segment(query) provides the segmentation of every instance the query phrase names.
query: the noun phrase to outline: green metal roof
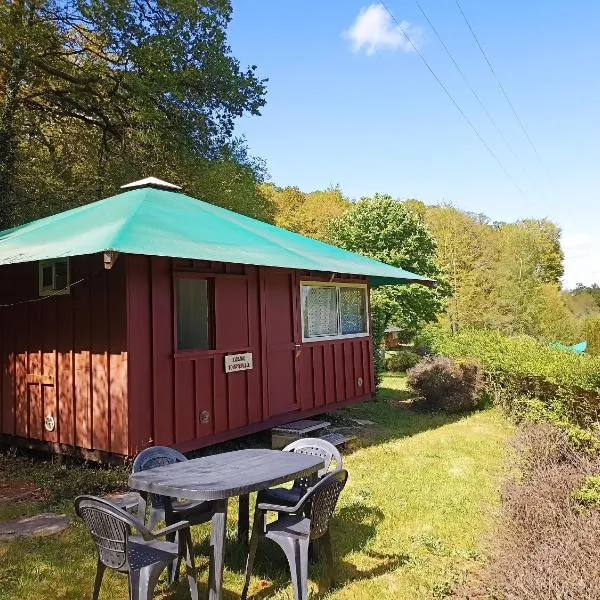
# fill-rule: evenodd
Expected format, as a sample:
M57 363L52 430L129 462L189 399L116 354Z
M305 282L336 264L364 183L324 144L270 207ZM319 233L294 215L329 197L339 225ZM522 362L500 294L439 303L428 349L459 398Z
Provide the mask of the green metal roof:
M113 251L136 254L164 256L311 270L369 276L373 285L415 282L434 284L433 280L403 270L201 201L171 190L174 186L156 180L148 186L136 188L106 199L0 232L0 265Z

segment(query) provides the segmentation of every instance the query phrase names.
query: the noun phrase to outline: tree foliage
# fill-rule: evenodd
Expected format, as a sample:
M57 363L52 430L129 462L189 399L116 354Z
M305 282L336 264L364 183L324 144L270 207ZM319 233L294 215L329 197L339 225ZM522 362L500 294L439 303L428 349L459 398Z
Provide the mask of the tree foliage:
M229 0L171 0L140 2L133 0L10 0L0 5L0 227L95 199L117 190L117 186L138 176L150 174L186 183L186 190L205 195L215 189L222 202L254 216L273 218L272 204L254 188L261 171L246 154L244 145L232 138L235 119L245 113L257 114L264 103L265 82L256 76L256 67L242 68L227 46L226 29L232 14ZM241 185L247 198L243 203L237 190ZM210 181L210 185L197 183L200 176Z
M412 272L438 279L438 286L434 289L418 285L406 285L384 286L371 292L373 318L377 325L384 328L391 323L400 327L407 333L414 333L424 324L435 320L442 309L450 288L446 280L442 277L435 263L436 246L420 218L410 211L401 203L393 200L388 196L376 194L373 198L364 197L338 218L332 220L328 230L328 241L346 249Z
M563 273L563 256L560 244L560 230L551 221L529 219L511 223L493 223L483 215L464 212L452 206L427 206L412 199L405 204L412 212L422 216L436 243L436 263L451 283L453 291L442 319L453 332L465 327L489 328L509 334L526 334L545 339L574 342L577 335L576 320L560 287L560 278Z
M272 202L276 210L275 225L324 241L327 237L327 229L331 220L341 215L350 207L350 203L343 195L340 189L336 187L321 191L305 193L296 187L279 188L271 184L263 184L260 189L264 196Z

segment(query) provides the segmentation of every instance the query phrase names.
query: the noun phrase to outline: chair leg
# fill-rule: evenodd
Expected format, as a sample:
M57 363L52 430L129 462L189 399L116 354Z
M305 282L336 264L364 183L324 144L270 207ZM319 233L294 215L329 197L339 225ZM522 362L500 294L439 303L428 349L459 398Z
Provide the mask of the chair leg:
M325 552L326 562L326 575L328 584L330 587L335 585L335 576L333 555L332 548L331 539L329 529L321 538L323 546Z
M197 573L195 563L191 533L190 529L180 531L179 545L180 549L180 555L185 558L187 576L192 600L198 600L198 596Z
M264 533L264 512L255 507L253 526L248 553L243 591L241 596L242 600L246 600L256 552L260 538Z
M130 570L128 575L129 587L129 600L140 600L140 570Z
M139 592L139 600L152 600L154 592L154 589L162 572L165 568L167 566L165 562L159 562L141 569L138 573L139 581L138 586Z
M278 538L272 538L281 547L285 554L289 564L295 600L307 600L308 596L308 552L309 542L308 538L304 539L290 538Z
M98 559L93 591L92 596L92 600L98 600L101 585L104 573L106 566Z

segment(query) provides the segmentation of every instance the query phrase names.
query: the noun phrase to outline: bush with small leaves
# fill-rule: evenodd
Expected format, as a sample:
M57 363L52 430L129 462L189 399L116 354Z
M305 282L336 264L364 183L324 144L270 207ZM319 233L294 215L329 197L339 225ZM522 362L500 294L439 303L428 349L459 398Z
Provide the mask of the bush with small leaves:
M586 476L582 486L573 492L573 498L577 504L585 508L600 507L600 476L596 475Z
M417 365L421 359L421 356L409 350L400 350L396 351L390 351L386 352L385 366L387 371L405 371Z
M407 371L407 385L417 396L414 401L416 406L432 410L443 410L447 412L454 413L469 411L477 407L482 383L482 369L476 362L458 362L448 358L439 356L425 358L414 367Z

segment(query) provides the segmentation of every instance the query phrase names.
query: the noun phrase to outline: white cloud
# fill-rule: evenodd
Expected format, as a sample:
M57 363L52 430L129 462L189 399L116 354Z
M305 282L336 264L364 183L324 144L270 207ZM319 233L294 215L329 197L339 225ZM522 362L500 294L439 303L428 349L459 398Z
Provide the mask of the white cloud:
M354 52L364 51L368 55L372 55L381 49L399 50L405 52L411 52L415 50L402 32L403 30L410 37L414 44L418 47L422 37L422 30L406 21L402 21L398 26L382 4L372 4L361 9L353 25L342 34L344 38L350 40Z
M562 235L561 244L564 254L564 269L563 286L568 289L574 288L577 283L583 283L587 285L594 283L600 283L600 240L594 235L579 232Z

